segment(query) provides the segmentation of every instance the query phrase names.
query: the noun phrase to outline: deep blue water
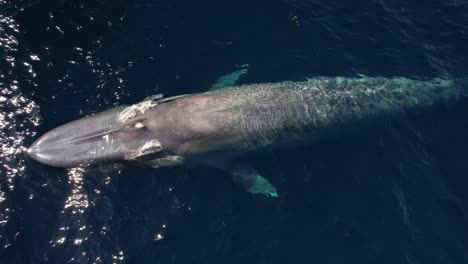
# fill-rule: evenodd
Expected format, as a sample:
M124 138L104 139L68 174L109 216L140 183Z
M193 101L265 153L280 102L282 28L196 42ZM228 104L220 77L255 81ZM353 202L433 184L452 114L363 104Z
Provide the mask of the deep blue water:
M382 263L468 263L468 99L457 104L430 110L417 116L401 116L330 142L271 152L244 158L278 188L281 197L273 199L247 193L238 186L225 171L208 168L189 169L183 168L152 169L137 167L91 171L55 169L25 160L21 150L41 134L65 122L123 104L135 103L153 94L174 95L206 91L222 76L247 67L237 84L306 79L317 76L400 76L417 78L438 77L468 77L468 2L460 0L420 1L374 0L370 1L306 0L168 1L145 0L133 1L112 0L78 1L8 1L0 1L0 142L2 146L0 158L0 263Z

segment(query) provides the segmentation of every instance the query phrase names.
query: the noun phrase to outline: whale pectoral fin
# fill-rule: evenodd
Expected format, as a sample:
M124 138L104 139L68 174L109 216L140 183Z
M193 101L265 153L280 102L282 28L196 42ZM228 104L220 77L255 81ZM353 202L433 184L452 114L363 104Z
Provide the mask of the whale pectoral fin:
M248 192L256 194L261 194L265 195L269 197L278 197L277 189L271 184L269 180L260 175L254 168L242 166L235 166L230 169L230 172L233 177L234 181L244 187Z
M235 85L238 80L245 74L248 72L248 67L249 67L248 63L243 65L236 65L237 70L222 76L218 78L214 84L212 85L208 91L214 91L223 89Z

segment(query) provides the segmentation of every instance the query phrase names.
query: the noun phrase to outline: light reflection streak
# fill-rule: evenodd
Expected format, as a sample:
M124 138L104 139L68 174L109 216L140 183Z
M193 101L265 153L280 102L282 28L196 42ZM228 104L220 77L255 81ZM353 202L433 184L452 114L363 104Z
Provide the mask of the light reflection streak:
M89 207L88 195L85 192L83 188L83 178L85 170L79 167L77 168L73 168L68 171L68 183L72 185L71 195L67 197L64 207L65 210L68 210L74 214L79 213L84 213L85 209Z
M7 248L11 246L11 242L15 240L19 233L18 231L13 237L7 233L9 226L11 215L14 211L10 206L9 195L15 188L16 179L24 175L26 167L23 155L24 145L26 141L35 135L35 129L40 123L40 118L38 114L38 106L33 101L23 94L23 89L36 86L35 80L36 74L34 71L34 59L24 53L30 53L20 46L17 36L20 32L20 27L13 18L3 12L0 16L0 135L0 246ZM15 6L5 1L0 0L0 8L7 6L12 7L12 12ZM18 76L21 76L21 81L18 81Z
M10 190L14 189L13 179L17 176L23 174L25 169L24 160L21 154L24 150L24 146L25 140L35 136L34 128L40 124L40 118L38 114L38 106L31 100L21 93L20 83L16 78L18 69L14 67L17 60L22 60L22 64L26 66L26 70L28 78L25 83L34 83L36 75L33 69L33 63L31 58L18 58L17 53L19 44L15 36L19 31L19 27L13 19L8 17L0 16L0 48L6 55L0 61L1 68L0 75L0 170L0 174L6 175L7 186ZM0 188L0 191L4 188Z
M112 238L115 234L109 221L112 217L113 212L107 197L107 185L111 183L111 175L115 175L115 170L109 171L97 171L79 167L67 170L67 181L70 188L67 197L64 198L63 209L60 213L59 224L54 239L49 242L52 250L46 258L53 257L57 253L60 257L63 252L67 252L67 261L81 263L122 263L124 260L124 252ZM106 245L107 249L103 252L102 247ZM95 181L98 176L99 180Z
M75 168L68 170L67 174L70 187L70 194L65 198L63 209L61 212L61 218L60 222L62 226L58 227L56 238L50 242L52 248L65 247L79 247L86 241L87 241L90 234L86 229L86 219L84 215L89 207L89 203L88 196L84 188L84 183L83 179L85 175L86 171L84 168ZM84 253L81 248L77 248L78 253L70 258L69 261L89 261L89 260Z

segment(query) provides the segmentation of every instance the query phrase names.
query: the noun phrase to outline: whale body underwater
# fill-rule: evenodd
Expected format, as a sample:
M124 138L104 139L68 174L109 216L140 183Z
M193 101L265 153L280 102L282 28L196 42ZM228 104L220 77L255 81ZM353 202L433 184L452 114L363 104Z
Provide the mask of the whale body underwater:
M26 151L26 155L39 162L51 166L68 168L84 165L93 165L105 163L136 161L154 167L164 167L184 164L210 166L222 168L232 166L237 158L248 152L276 146L312 143L342 135L385 117L395 116L410 111L424 109L439 103L455 102L460 97L466 95L467 87L466 79L451 80L440 78L421 80L402 78L362 77L351 78L337 77L318 77L302 82L289 82L254 84L230 87L221 90L163 98L157 96L134 105L117 107L97 114L64 124L48 132L35 141Z

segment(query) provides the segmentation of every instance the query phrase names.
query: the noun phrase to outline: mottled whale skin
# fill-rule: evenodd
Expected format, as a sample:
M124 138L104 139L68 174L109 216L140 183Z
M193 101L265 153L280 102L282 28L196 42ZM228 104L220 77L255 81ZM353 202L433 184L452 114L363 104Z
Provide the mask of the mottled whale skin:
M216 166L222 166L246 152L283 144L289 145L295 142L312 142L338 136L387 116L393 116L409 111L424 109L440 102L453 102L466 92L466 81L437 78L426 80L417 80L405 78L364 77L354 78L332 77L320 77L301 82L289 82L254 84L227 88L210 92L147 100L141 103L128 107L122 106L65 124L48 132L33 143L27 151L27 155L41 163L58 167L71 167L109 162L142 161L154 167L170 166L185 163L191 164L204 163Z

